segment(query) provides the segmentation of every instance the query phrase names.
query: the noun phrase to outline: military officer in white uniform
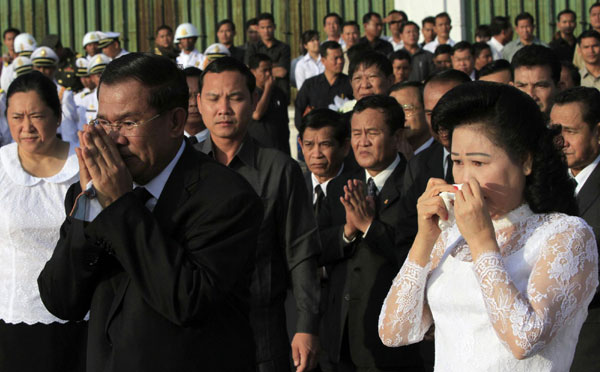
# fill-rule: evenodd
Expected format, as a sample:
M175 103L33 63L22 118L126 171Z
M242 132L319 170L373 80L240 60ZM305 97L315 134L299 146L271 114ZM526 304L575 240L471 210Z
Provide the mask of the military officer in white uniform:
M89 61L97 54L101 53L101 48L99 47L100 37L97 31L92 31L85 34L83 40L82 44L86 54L85 58Z
M33 36L27 33L21 33L15 37L14 42L14 49L17 54L21 56L29 57L32 53L37 47L36 41ZM0 88L5 92L7 91L9 86L16 77L13 65L14 62L7 66L2 69L2 73L0 77Z
M111 60L110 58L103 54L98 54L89 62L87 71L95 87L91 92L84 97L80 111L80 116L85 118L85 123L88 123L96 118L98 106L97 89L102 73Z
M103 54L112 59L118 58L129 53L128 51L122 48L119 40L121 34L117 32L108 31L110 32L98 32L100 37L99 46L102 50Z
M175 40L181 47L181 52L177 59L177 64L181 66L181 68L194 67L202 69L203 61L203 55L195 47L196 42L199 35L198 30L190 23L183 23L178 26L175 33Z
M34 70L39 71L53 81L56 85L59 98L61 102L62 114L61 124L58 131L61 135L62 139L69 142L78 143L77 131L84 128L80 124L79 117L73 96L73 92L69 89L58 84L55 79L55 75L59 59L55 52L49 47L42 46L34 50L31 56Z
M79 107L83 107L83 98L92 92L95 87L88 73L88 58L78 58L75 63L75 76L79 78L84 88L78 92L74 94L74 101L77 107L79 113ZM80 114L80 122L82 118Z

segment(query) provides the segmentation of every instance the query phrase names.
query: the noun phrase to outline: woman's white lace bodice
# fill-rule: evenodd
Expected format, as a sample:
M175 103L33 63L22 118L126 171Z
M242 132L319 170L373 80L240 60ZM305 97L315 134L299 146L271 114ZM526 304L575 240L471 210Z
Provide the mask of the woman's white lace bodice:
M0 147L0 318L7 323L51 323L59 320L48 312L41 301L37 284L37 278L46 262L51 256L59 236L59 230L65 218L64 200L66 192L71 184L78 181L78 162L72 145L69 151L69 156L61 171L52 177L38 178L26 173L21 166L17 152L17 143Z
M456 225L443 231L432 251L429 263L424 268L408 259L395 279L382 308L379 323L379 329L382 340L387 346L399 346L420 341L431 325L435 324L436 371L569 371L581 326L587 316L587 308L598 286L598 253L593 231L582 219L561 214L533 214L527 205L523 205L499 220L493 221L500 253L485 253L472 263L469 247L460 235Z

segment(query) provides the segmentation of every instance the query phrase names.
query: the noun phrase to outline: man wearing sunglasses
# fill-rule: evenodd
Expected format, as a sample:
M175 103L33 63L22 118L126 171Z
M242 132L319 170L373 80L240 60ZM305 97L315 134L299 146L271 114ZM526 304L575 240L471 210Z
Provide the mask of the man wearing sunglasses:
M41 297L49 311L64 320L81 320L89 314L87 350L87 371L254 371L254 342L248 318L250 297L248 284L253 266L258 230L263 211L259 197L239 175L194 150L184 139L189 94L184 73L172 60L151 54L131 53L111 62L104 71L98 89L98 116L79 133L81 147L77 149L80 169L80 182L71 186L66 197L66 217L55 251L38 278Z

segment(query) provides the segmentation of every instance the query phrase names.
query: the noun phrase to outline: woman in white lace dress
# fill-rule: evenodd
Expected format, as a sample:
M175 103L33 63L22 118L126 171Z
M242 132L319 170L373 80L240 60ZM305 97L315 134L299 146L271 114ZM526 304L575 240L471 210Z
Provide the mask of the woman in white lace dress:
M56 133L61 117L61 107L55 84L39 72L33 72L16 78L7 91L7 117L11 134L15 142L0 149L0 371L53 371L68 372L84 370L86 335L86 322L64 322L51 315L45 308L40 298L37 282L37 278L46 261L50 258L59 236L59 229L65 218L64 200L68 187L79 180L79 168L74 146L57 138Z
M432 120L451 132L452 140L451 150L454 180L464 185L460 191L438 179L431 179L417 206L419 230L407 259L393 283L381 311L379 329L381 339L387 346L400 346L420 341L431 326L435 325L435 371L569 371L580 329L587 315L587 308L598 285L598 256L593 230L581 219L567 214L575 214L574 183L569 179L556 137L558 130L546 128L544 118L533 99L513 87L491 83L475 82L456 87L442 98L433 112ZM453 207L456 223L441 231L438 225L439 219L446 220L449 214L440 195L441 191L455 194Z

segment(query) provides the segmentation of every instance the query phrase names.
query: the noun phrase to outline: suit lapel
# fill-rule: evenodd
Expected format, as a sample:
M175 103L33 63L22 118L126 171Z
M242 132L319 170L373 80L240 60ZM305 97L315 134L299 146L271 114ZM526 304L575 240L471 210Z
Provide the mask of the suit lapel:
M187 201L193 190L200 180L199 170L198 172L199 154L191 146L187 145L168 179L157 203L153 211L153 214L162 230L165 235L169 236L175 226L173 217L181 205ZM117 312L121 304L127 289L130 282L130 278L125 272L120 272L112 279L115 292L115 296L109 310L105 330L107 331L110 323Z
M169 235L174 227L173 221L173 217L180 206L186 202L192 193L195 187L200 180L200 176L198 170L198 153L189 146L186 146L182 155L173 170L167 181L159 199L153 211L153 213L165 235Z
M578 205L579 209L579 216L583 215L590 207L593 203L600 195L599 191L600 189L600 164L594 170L578 193L577 198Z
M435 140L431 147L432 151L427 162L429 173L428 171L429 177L444 178L443 159L443 147L437 142Z
M378 209L382 211L392 204L401 194L402 180L405 170L407 162L401 153L399 154L400 158L400 163L396 167L390 176L385 183L378 197L379 205Z

